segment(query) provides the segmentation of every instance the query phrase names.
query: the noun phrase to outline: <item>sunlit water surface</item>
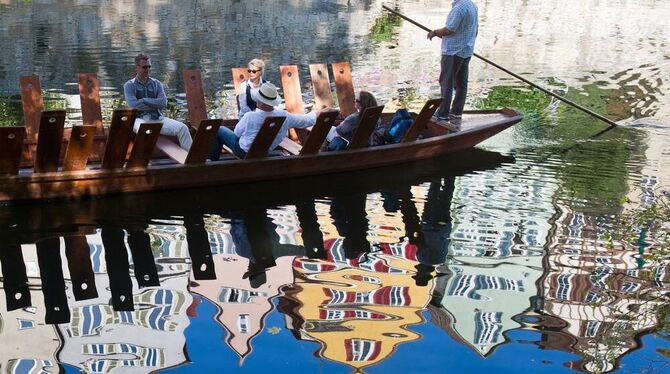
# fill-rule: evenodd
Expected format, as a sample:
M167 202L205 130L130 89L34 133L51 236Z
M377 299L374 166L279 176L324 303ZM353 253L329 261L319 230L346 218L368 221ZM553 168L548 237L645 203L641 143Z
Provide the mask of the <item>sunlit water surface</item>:
M474 59L471 65L469 108L516 106L526 115L524 122L482 144L482 151L382 171L275 185L96 200L91 202L0 209L2 284L5 296L0 298L0 370L21 372L65 370L147 372L164 369L191 371L246 371L273 370L397 372L492 371L665 371L668 366L668 261L651 237L624 242L608 239L618 228L615 216L652 204L668 190L668 79L670 68L665 20L670 4L664 1L479 1L481 21L477 52L624 125L593 137L606 126L541 94L529 92L503 73ZM105 116L121 104L121 86L132 72L132 56L143 50L153 55L154 75L168 85L174 116L186 117L181 70L202 68L210 116L235 116L230 69L258 56L268 63L267 79L278 83L279 64L299 64L305 102L311 101L307 63L351 61L355 86L373 91L390 110L403 104L416 108L437 93L439 47L413 25L388 18L378 1L279 1L275 2L183 1L0 1L0 122L7 124L21 121L17 84L19 75L38 73L49 105L68 108L70 124L79 121L76 73L96 71L102 84ZM405 1L388 3L432 28L441 25L451 1Z

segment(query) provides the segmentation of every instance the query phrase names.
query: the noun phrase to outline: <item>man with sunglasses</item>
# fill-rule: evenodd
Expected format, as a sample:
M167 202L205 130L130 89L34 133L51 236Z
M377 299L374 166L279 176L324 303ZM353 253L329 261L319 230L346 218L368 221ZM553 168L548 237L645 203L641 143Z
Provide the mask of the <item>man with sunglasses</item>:
M167 105L167 98L162 84L159 80L150 77L151 71L151 58L145 54L138 54L135 58L135 70L136 76L128 81L124 85L124 93L126 101L129 106L138 110L138 114L134 124L134 131L137 133L141 124L148 121L159 121L163 123L160 133L167 136L177 136L181 148L189 150L192 144L192 138L188 128L184 123L175 120L164 116L161 111L165 109Z
M434 115L439 120L460 120L465 103L467 90L469 62L474 52L474 46L478 31L478 8L472 0L453 0L452 8L448 16L444 27L428 32L427 37L430 41L434 37L441 37L441 70L439 80L441 88L442 103ZM455 92L452 104L452 96Z

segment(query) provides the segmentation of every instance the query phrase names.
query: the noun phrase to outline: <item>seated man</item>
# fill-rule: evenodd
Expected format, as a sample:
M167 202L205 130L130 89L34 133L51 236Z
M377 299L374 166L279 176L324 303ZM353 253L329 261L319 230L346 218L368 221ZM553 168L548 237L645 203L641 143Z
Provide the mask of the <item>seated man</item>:
M275 106L279 105L281 100L277 93L277 89L273 84L266 82L261 85L258 91L253 98L257 103L257 108L251 112L247 112L239 121L236 125L234 131L224 127L220 127L218 131L217 137L210 153L210 159L214 161L219 160L222 145L225 145L232 150L235 155L240 158L244 158L249 150L265 119L270 116L287 117L272 144L270 149L276 148L283 139L287 137L289 128L307 128L313 126L316 121L316 112L302 115L295 114L291 114L283 110L275 109Z
M159 121L163 123L160 133L164 135L177 137L181 148L189 150L192 144L192 138L187 126L183 123L163 116L161 110L165 109L167 105L167 98L162 83L158 80L150 77L151 65L151 60L149 56L145 54L139 54L134 58L135 64L136 77L127 81L124 85L124 93L126 101L129 106L138 110L138 114L134 124L134 130L137 134L141 123L149 121Z

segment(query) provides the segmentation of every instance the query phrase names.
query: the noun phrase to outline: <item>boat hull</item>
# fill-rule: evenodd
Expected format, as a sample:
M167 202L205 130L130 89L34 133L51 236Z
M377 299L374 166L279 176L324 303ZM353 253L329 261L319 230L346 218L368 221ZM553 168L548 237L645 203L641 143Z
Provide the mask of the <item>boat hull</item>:
M92 196L223 185L261 181L279 180L373 168L426 159L470 148L504 130L521 120L521 116L517 112L495 115L491 111L473 113L487 115L492 119L454 133L439 135L413 142L396 144L338 152L322 152L316 155L298 156L282 156L253 160L232 160L206 163L199 165L167 165L153 166L143 169L89 170L73 172L57 172L0 177L0 204L32 200L73 199ZM431 123L431 127L438 130L442 125Z

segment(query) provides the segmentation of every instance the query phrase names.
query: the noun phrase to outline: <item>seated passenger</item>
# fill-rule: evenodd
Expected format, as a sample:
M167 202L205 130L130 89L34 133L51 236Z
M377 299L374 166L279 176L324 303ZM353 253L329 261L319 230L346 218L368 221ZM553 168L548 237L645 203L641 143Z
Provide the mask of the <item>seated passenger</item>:
M181 148L189 150L192 144L192 138L187 126L183 123L170 118L164 117L161 111L165 109L167 105L167 98L162 83L158 80L150 77L151 69L151 60L149 56L145 54L139 54L134 58L136 76L128 81L124 85L124 95L128 106L137 109L138 113L134 125L134 130L136 134L139 129L141 123L149 121L159 121L164 123L159 134L177 137Z
M254 140L266 118L271 116L286 117L284 122L276 137L272 143L269 149L273 149L277 147L282 140L287 137L289 128L307 128L313 126L316 121L316 112L301 115L288 113L287 111L276 109L275 106L279 105L281 101L276 88L273 84L267 82L262 84L254 98L257 104L257 108L253 111L246 113L239 121L236 125L234 131L224 127L220 127L212 148L210 152L210 159L214 161L219 160L222 146L225 145L232 150L235 155L240 158L244 158L249 150Z
M346 149L349 143L352 139L356 131L358 123L359 123L361 114L366 108L379 106L374 96L369 92L361 90L355 102L355 106L357 111L347 116L338 126L331 128L330 132L327 138L329 142L327 149L329 151L333 151ZM381 126L381 121L378 121L377 127Z
M237 100L239 112L239 118L242 118L246 113L256 109L256 102L253 98L257 93L262 83L265 83L263 76L265 64L261 59L253 59L248 64L248 70L249 78L240 84Z

